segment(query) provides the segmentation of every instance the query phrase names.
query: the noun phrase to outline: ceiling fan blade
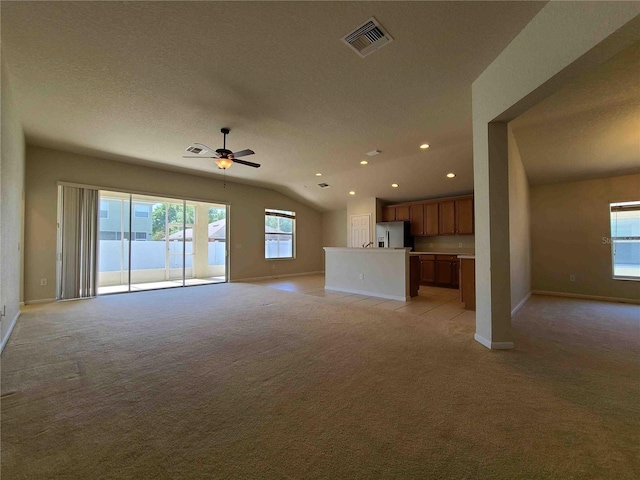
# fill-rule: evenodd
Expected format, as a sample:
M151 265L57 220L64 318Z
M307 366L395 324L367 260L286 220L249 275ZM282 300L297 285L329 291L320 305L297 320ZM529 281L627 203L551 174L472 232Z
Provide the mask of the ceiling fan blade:
M181 158L216 158L216 159L220 157L210 156L197 155L195 156L184 156Z
M193 145L202 149L210 152L213 154L215 154L216 149L214 149L203 144L199 143L194 143Z
M255 154L255 152L249 149L248 149L232 153L234 157L241 157Z
M258 168L262 165L252 162L248 162L250 161L235 159L235 158L231 160L235 163L238 163L244 165L256 168Z

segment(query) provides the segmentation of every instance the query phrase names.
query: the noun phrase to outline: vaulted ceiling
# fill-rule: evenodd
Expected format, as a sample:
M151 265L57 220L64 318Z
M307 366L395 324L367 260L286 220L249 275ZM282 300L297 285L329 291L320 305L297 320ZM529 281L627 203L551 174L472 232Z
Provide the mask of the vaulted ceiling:
M221 127L231 128L226 147L234 151L251 148L257 153L246 159L263 164L258 170L234 164L227 172L227 179L274 188L327 211L345 207L351 189L359 196L399 201L465 193L473 190L471 111L471 84L478 76L540 10L546 2L2 2L2 57L8 69L28 143L215 177L221 174L211 159L184 159L185 148L194 141L221 148ZM340 40L373 15L395 40L363 59ZM513 124L527 169L539 155L535 139L547 114L535 112ZM534 177L544 182L550 173L535 171ZM375 157L364 155L371 150L382 151ZM451 181L444 176L450 171L458 175ZM327 182L332 188L319 189L319 182ZM421 143L430 143L430 149L418 149Z

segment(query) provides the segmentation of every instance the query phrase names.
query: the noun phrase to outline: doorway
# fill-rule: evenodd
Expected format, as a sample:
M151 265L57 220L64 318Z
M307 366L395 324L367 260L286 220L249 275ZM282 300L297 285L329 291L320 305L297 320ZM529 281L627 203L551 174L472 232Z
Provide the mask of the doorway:
M101 190L99 194L98 283L98 294L104 294L227 282L227 205Z
M350 218L350 247L359 248L370 245L371 237L370 214L365 214L361 215L352 215Z

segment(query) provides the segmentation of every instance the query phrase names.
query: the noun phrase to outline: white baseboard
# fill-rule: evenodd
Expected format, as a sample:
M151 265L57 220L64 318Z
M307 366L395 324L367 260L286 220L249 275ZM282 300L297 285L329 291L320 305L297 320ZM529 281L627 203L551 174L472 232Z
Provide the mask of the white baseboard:
M490 349L499 350L503 350L515 348L513 342L492 342L482 337L476 333L473 338L484 346Z
M10 324L5 336L2 340L0 346L0 354L1 354L11 335L16 324L21 313L22 312L17 312L17 313L14 318Z
M360 290L344 288L340 288L330 287L325 286L324 289L326 290L343 292L348 293L374 297L394 300L403 301L409 301L410 297L400 296L388 295Z
M29 300L24 302L26 306L27 305L38 304L52 303L56 301L56 299L54 298L49 298L47 299L43 299Z
M621 303L640 304L640 299L625 298L611 297L591 295L579 294L575 293L557 292L547 291L533 290L532 294L538 295L557 296L559 297L574 298L592 300Z
M249 278L245 278L235 279L230 280L231 283L257 281L273 279L293 277L312 275L320 274L324 274L324 271L314 271L312 272L307 272L291 274L286 274L267 276Z
M24 300L23 302L22 300L19 304L20 308L21 307L25 306Z
M511 317L514 317L517 313L526 303L530 298L532 294L531 290L523 299L511 312Z

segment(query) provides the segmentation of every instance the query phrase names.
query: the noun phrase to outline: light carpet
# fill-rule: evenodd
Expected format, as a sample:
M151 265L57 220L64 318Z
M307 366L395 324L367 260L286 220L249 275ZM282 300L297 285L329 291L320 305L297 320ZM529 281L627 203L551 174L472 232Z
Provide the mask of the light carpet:
M333 303L328 299L245 284L225 284L112 296L26 308L2 356L2 479L356 479L630 479L639 477L639 307L534 296L514 320L515 350L491 352L472 339L474 327L464 316L448 321Z

